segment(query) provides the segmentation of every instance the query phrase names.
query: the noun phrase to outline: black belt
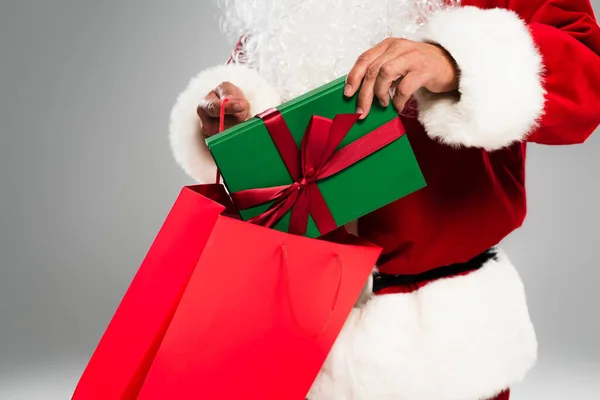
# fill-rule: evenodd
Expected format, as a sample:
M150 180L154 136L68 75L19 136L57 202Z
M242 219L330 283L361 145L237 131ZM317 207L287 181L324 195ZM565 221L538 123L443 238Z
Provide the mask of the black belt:
M403 286L421 283L422 282L435 280L471 272L479 269L490 260L497 260L497 249L491 248L466 262L454 264L433 269L419 274L407 275L402 275L375 273L373 281L373 292L377 293L382 290L391 287Z

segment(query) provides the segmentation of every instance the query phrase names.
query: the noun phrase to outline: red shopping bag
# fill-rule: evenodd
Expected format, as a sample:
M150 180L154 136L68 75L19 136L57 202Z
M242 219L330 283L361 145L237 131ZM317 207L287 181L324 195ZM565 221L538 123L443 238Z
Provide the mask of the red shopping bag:
M291 235L253 225L227 216L228 197L221 185L184 187L108 327L82 376L74 394L75 400L150 399L220 399L303 400L325 359L380 253L380 248L359 241L343 244Z

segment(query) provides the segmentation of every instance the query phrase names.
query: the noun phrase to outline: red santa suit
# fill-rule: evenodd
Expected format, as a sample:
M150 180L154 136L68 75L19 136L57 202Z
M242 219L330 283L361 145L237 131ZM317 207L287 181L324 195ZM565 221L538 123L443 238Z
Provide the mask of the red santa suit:
M369 293L353 310L309 394L309 400L475 400L492 398L524 378L536 360L537 345L521 280L508 258L496 245L523 222L526 213L525 158L527 143L561 145L582 143L600 123L600 33L589 0L470 0L458 1L378 0L328 1L318 0L225 0L226 30L236 34L251 32L240 44L230 64L209 69L194 77L173 108L170 129L174 156L188 174L200 182L213 182L216 168L206 147L196 108L200 100L224 80L241 88L249 100L253 115L303 93L348 72L358 55L388 36L438 43L450 53L460 69L459 98L419 91L415 97L418 114L403 116L407 133L429 186L358 221L359 234L385 248L377 270L386 275L423 276L420 280L386 289L376 296ZM471 260L492 247L494 253L480 268L441 278L426 273Z

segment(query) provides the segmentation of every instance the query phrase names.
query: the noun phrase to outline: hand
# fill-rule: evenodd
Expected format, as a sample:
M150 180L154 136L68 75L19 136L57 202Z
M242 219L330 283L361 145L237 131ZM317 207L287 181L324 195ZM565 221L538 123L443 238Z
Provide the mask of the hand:
M357 112L361 114L361 119L366 118L371 108L375 96L383 107L387 107L391 99L398 112L402 111L410 97L422 87L434 93L443 93L455 91L458 87L458 71L453 59L445 50L436 45L402 39L389 38L361 55L348 75L345 96L352 97L360 87ZM390 93L390 89L396 89L392 100Z
M234 85L228 82L224 82L208 94L200 103L197 108L197 113L201 120L203 133L208 137L212 136L219 132L220 112L224 97L229 99L225 106L225 129L229 128L247 120L250 115L250 106L246 98L241 89Z

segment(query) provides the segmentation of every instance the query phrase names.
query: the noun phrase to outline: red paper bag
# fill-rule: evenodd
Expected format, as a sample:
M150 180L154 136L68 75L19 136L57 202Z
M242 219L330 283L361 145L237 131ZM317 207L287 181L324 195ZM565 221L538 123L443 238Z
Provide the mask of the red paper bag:
M380 249L368 244L342 244L296 236L260 227L225 216L226 207L205 197L200 192L225 203L228 199L222 187L211 185L184 188L126 294L85 371L74 394L76 400L101 399L220 399L303 400L325 359L380 253Z

